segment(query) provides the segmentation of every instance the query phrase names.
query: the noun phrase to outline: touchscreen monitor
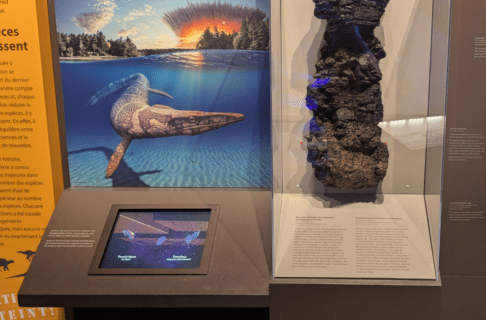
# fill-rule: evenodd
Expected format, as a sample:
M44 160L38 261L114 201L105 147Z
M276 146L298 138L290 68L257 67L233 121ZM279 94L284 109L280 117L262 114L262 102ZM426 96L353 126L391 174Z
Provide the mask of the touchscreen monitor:
M90 272L94 274L141 273L203 273L207 272L210 253L214 236L216 216L215 207L208 206L192 207L170 206L151 208L130 208L122 206L115 206L110 214L92 265ZM171 270L176 272L167 272Z

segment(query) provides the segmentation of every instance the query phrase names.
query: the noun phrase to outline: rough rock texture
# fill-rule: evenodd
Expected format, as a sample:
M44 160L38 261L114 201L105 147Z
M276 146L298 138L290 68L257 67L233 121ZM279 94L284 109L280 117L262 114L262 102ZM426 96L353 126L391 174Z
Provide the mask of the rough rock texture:
M390 0L314 0L316 6L314 14L317 18L329 20L334 20L338 19L347 21L355 25L364 26L370 26L377 27L382 16L389 1Z
M374 29L378 26L389 0L313 0L316 4L315 15L319 18L328 20L321 57L316 64L315 80L308 88L307 105L314 113L310 134L306 137L308 141L308 161L312 162L317 179L321 181L327 186L344 190L376 187L385 176L388 165L388 150L386 144L380 141L381 129L377 126L383 117L383 108L379 81L383 78L377 62L386 56L380 42L374 35Z

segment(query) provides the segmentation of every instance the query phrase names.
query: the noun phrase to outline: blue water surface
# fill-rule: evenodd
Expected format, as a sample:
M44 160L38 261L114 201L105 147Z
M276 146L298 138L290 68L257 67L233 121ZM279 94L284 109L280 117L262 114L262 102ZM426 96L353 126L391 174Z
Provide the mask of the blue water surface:
M72 186L115 186L190 187L271 187L270 98L269 56L267 52L236 50L206 50L174 53L135 58L90 62L61 61L61 68L70 177ZM149 103L167 105L175 109L241 113L245 115L245 120L222 128L194 136L179 136L162 138L133 140L117 170L110 178L104 178L108 161L121 139L111 127L109 114L111 107L121 93L116 93L90 109L87 104L91 96L111 83L135 73L142 73L149 79L152 88L167 92L173 99L153 94L149 94Z

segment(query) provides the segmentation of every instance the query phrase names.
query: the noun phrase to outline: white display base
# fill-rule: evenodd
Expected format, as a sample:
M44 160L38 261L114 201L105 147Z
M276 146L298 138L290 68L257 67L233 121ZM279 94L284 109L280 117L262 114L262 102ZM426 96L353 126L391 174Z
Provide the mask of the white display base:
M400 279L436 279L436 275L431 246L424 195L393 195L389 194L369 195L332 195L326 196L294 194L282 194L280 211L274 231L275 240L275 277L349 278Z

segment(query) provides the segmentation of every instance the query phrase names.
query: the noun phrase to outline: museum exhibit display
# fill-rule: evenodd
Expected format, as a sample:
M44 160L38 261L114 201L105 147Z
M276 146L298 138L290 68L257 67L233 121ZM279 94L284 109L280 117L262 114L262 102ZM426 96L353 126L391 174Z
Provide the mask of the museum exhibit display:
M328 20L320 59L316 63L315 81L308 86L307 107L313 111L315 124L306 138L308 142L309 157L316 171L315 177L327 186L342 190L375 187L384 179L388 165L388 152L387 145L380 141L381 131L378 125L383 119L383 107L379 82L382 76L378 61L386 56L380 42L374 35L374 30L379 24L380 19L385 10L388 1L372 3L366 2L321 1L316 3L315 17Z
M271 264L271 186L272 181L270 57L269 46L270 5L268 0L249 2L240 0L193 2L175 1L171 2L95 0L85 2L52 0L50 4L52 44L60 127L65 187L19 293L19 305L76 308L203 307L268 307L268 286Z
M274 278L318 278L430 280L433 285L439 278L438 265L445 112L446 108L447 58L448 25L443 29L443 21L447 21L446 2L418 0L396 1L391 0L367 1L316 0L303 3L284 0L278 3L281 23L272 25L272 32L280 35L279 39L272 38L272 45L281 49L272 53L274 83L276 88L272 95L273 129L273 274Z
M41 215L47 221L52 209L42 203L49 216L30 206L21 211L4 202L4 229L14 220L8 216L24 215L36 223L37 248L18 240L16 249L0 257L0 268L7 286L18 280L20 290L1 293L4 318L55 316L55 307L64 308L66 319L147 318L168 308L182 317L217 318L223 308L232 316L259 309L272 319L319 318L354 319L451 319L482 317L484 294L484 172L484 80L486 35L481 18L486 8L479 0L312 0L199 1L101 0L36 2L40 40L28 40L30 50L40 43L45 97L32 114L38 120L47 114L48 123L35 122L34 136L21 136L29 141L13 145L45 148L51 159L42 178L45 189L53 189L57 204L47 227L36 219ZM6 234L35 232L29 228L5 230ZM14 6L0 4L0 10L10 16ZM37 127L49 128L48 138L42 139ZM13 170L31 166L18 153L21 164ZM18 21L17 27L21 38L28 34ZM2 165L5 181L8 177L6 159ZM17 100L11 108L28 108ZM32 192L27 201L40 201ZM38 183L42 180L28 176L27 181Z

